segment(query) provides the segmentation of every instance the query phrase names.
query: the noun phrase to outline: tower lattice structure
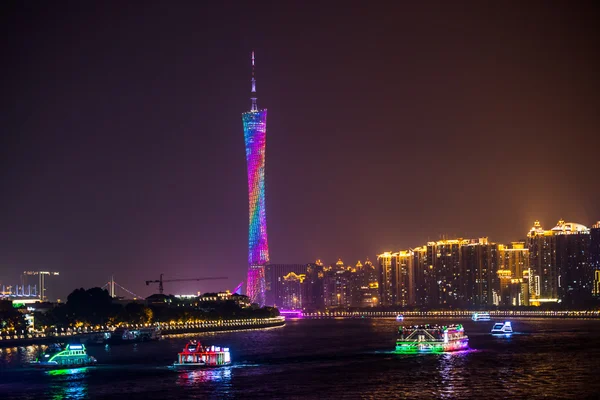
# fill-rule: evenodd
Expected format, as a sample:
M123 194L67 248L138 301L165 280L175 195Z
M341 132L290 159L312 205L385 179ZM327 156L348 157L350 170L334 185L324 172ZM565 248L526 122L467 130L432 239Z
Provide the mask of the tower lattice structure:
M266 219L265 194L265 158L267 109L259 110L257 105L256 82L254 75L254 53L252 51L251 110L242 114L246 154L248 178L249 212L249 242L247 288L247 294L253 303L257 303L262 307L265 303L265 266L269 261L269 256Z

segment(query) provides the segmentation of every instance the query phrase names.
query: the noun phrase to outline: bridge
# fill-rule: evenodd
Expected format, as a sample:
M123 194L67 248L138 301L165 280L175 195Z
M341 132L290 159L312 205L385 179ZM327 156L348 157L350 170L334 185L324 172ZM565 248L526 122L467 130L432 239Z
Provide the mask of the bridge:
M116 298L117 296L117 288L126 293L133 296L133 300L139 299L143 301L144 297L138 295L127 289L119 284L114 280L114 276L111 276L111 279L105 284L100 288L108 290L111 297Z

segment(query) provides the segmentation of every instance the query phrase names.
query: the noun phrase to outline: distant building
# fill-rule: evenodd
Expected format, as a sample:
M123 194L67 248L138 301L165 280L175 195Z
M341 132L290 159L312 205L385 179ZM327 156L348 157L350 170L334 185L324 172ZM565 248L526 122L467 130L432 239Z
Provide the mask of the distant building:
M597 223L593 225L590 231L590 248L589 252L590 260L590 267L593 272L594 276L593 283L593 293L592 293L594 297L600 297L600 220Z
M414 293L413 297L415 306L428 307L433 302L432 297L432 293L438 293L435 289L437 283L435 280L435 272L433 269L433 262L427 250L427 246L422 246L413 249L413 255L414 259L413 264L414 278L412 279L414 283Z
M346 308L351 306L352 302L352 292L353 276L351 267L345 267L342 260L338 260L336 264L324 269L323 290L324 303L325 307L340 308Z
M529 249L525 247L525 242L512 242L510 246L498 244L498 257L499 263L498 276L500 280L501 291L500 305L525 306L529 305L529 274L530 270L529 257Z
M378 255L379 269L379 283L378 281L380 304L382 306L399 306L404 307L409 305L413 302L414 294L414 254L412 250L406 250L393 253L388 252Z
M363 265L359 260L356 266L353 274L352 289L352 307L374 307L378 305L378 300L379 296L378 291L378 287L379 287L376 269L368 258Z
M592 258L593 247L591 230L585 226L581 224L560 220L555 227L550 230L543 230L537 220L528 235L529 242L531 270L530 279L534 280L533 290L530 297L530 302L536 304L547 301L559 301L572 306L581 306L586 304L590 301L595 290L595 275Z
M306 275L307 271L307 264L267 264L265 267L265 305L283 308L284 299L286 295L285 291L289 289L285 285L284 277L289 276L290 272L296 275ZM288 282L288 287L290 283Z
M38 297L41 301L54 300L56 299L56 294L52 289L50 283L55 282L57 276L59 276L59 272L41 271L24 271L21 276L22 291L25 292L27 287L28 296L33 297Z
M570 223L566 223L561 220L556 227L552 228L556 242L556 255L557 269L559 274L558 293L559 297L563 303L572 306L582 306L589 303L592 297L594 276L594 273L590 263L590 229L580 224Z
M490 243L486 237L471 241L463 245L461 251L461 268L464 291L463 302L467 305L481 307L496 305L500 304L501 300L501 283L505 284L505 293L507 292L511 277L510 270L499 272L498 253L498 246L494 243ZM505 294L508 302L509 295Z
M306 296L305 291L306 293L304 282L306 278L306 274L298 274L291 272L284 276L281 285L282 290L276 306L288 310L303 310L304 300Z
M461 287L464 283L461 261L461 248L469 243L469 240L459 239L452 240L442 240L435 242L429 242L427 245L427 256L434 273L434 283L431 288L431 301L430 305L436 307L458 307L464 305L465 301L462 292Z
M145 298L144 302L146 306L162 306L166 307L170 305L173 301L173 298L167 295L161 294L154 294Z
M394 257L394 253L388 252L377 255L378 267L378 273L379 277L378 281L379 295L379 306L389 306L393 305L392 280L393 280L392 265L392 260Z
M542 302L558 302L558 273L556 261L556 243L553 237L553 232L544 230L540 225L539 221L535 221L534 225L530 230L527 236L530 259L530 302L534 305L538 305Z
M305 300L303 303L303 309L310 310L318 310L323 309L325 305L324 298L324 287L323 283L324 279L324 270L323 265L318 259L316 263L311 263L306 266L306 277L304 284L306 289L305 294Z
M251 306L251 300L248 296L235 293L232 294L229 290L224 292L204 293L197 297L193 303L200 308L205 310L213 308L214 305L228 301L233 301L237 305L243 308Z

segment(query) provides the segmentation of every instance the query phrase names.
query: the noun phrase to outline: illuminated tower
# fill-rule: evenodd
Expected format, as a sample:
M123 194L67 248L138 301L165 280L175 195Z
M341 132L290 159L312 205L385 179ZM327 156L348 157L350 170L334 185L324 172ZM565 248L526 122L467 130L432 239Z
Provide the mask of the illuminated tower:
M265 303L265 266L269 261L266 219L265 196L265 154L267 109L259 110L257 106L256 83L254 75L254 66L255 62L254 53L252 51L251 110L242 114L247 164L249 204L249 251L248 260L249 266L247 280L247 294L253 303L257 303L262 307Z

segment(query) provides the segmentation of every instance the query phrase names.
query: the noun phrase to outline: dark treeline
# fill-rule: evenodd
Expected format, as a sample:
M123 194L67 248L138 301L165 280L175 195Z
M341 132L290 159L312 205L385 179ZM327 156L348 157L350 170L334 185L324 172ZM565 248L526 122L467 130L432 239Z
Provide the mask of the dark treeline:
M269 307L257 308L251 307L241 308L235 301L229 300L214 302L208 304L203 303L201 308L197 307L191 307L188 303L182 302L171 296L169 305L147 305L142 302L133 301L124 305L114 302L107 290L96 287L89 289L77 289L68 296L66 304L59 304L46 312L35 312L35 328L50 327L86 326L152 323L156 322L167 323L173 322L180 323L208 320L243 318L265 318L279 315L279 310Z
M13 307L11 301L7 300L0 300L0 331L12 331L10 330L19 331L26 329L26 322L21 312Z

